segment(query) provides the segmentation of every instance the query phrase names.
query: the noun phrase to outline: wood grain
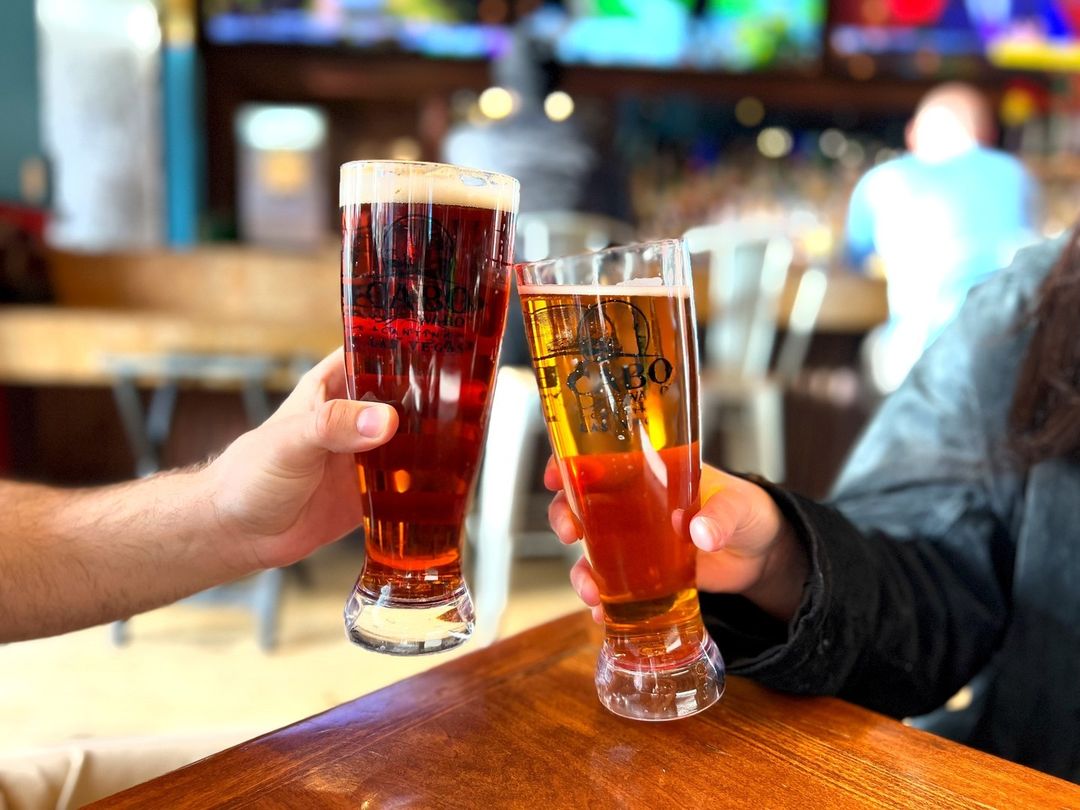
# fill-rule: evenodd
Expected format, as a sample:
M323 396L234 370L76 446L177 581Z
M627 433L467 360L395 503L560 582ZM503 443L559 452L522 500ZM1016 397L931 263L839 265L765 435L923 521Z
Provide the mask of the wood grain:
M241 745L97 803L94 807L499 807L899 807L1080 807L1080 787L915 730L839 700L782 695L733 677L720 705L692 719L654 725L620 719L606 712L596 700L592 678L598 635L586 615L574 615L535 629L289 727Z
M227 322L302 323L314 321L340 322L340 245L332 240L322 249L310 252L280 252L241 246L208 246L186 251L154 251L139 253L104 253L100 254L54 251L49 254L49 281L58 302L64 309L78 307L164 313L206 321L217 320Z
M342 343L340 318L297 322L233 321L152 311L28 306L0 306L0 383L7 385L66 386L108 386L116 378L107 361L110 356L122 355L161 356L172 354L257 355L285 358L304 356L316 361ZM284 373L280 379L270 379L269 387L289 390L295 383L295 377Z
M11 385L108 386L115 377L107 358L122 355L152 357L180 354L209 355L258 355L289 361L302 357L317 360L342 343L339 250L333 244L321 251L294 254L239 247L208 247L185 252L90 254L57 251L50 254L49 279L58 303L54 306L0 306L0 383ZM295 376L285 372L269 382L271 387L289 390L295 382Z

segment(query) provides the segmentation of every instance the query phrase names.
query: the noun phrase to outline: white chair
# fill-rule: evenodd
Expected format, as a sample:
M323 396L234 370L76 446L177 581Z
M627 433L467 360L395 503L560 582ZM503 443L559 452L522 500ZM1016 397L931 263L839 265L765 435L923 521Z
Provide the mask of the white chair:
M702 369L701 406L706 454L712 437L719 433L722 440L722 457L717 460L731 470L757 473L777 482L784 479L784 434L783 386L801 371L826 289L826 276L820 269L810 268L801 275L787 326L787 335L773 366L781 297L791 272L794 253L792 242L784 233L728 224L693 228L685 234L690 253L708 255L708 316L702 319L706 334Z
M578 556L576 547L562 547L541 518L530 521L531 516L544 514L543 506L551 495L537 486L548 455L547 437L532 367L503 366L498 372L474 514L470 517L470 537L474 545L477 627L474 638L481 644L489 644L498 637L501 618L508 600L513 556ZM520 215L517 226L516 252L520 260L533 261L585 252L635 240L635 230L625 223L604 216L564 211L554 211ZM523 335L510 335L510 330L524 330L516 294L512 301L505 350Z
M531 532L527 524L528 508L540 466L548 457L537 453L538 438L547 437L535 379L532 369L501 367L498 372L488 429L485 454L478 487L478 499L470 533L473 538L476 557L474 580L476 589L476 630L474 638L483 646L498 639L501 619L508 602L511 566L516 547L538 533L554 554L560 546L551 531Z

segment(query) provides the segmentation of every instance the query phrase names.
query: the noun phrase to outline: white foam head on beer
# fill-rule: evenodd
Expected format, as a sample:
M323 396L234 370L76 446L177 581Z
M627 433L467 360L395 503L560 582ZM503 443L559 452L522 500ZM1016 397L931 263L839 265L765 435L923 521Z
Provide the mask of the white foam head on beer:
M355 161L341 165L339 205L344 206L374 203L455 205L504 211L517 211L519 198L519 182L508 175L486 172L445 164L399 161Z
M685 284L666 284L663 278L654 277L628 280L611 285L567 285L553 284L519 285L519 295L588 297L586 298L636 297L641 296L679 298L688 298L692 295L690 286Z
M661 287L664 283L664 279L657 277L650 277L648 278L637 278L624 281L618 283L613 286L620 287L633 287L637 288L656 287Z

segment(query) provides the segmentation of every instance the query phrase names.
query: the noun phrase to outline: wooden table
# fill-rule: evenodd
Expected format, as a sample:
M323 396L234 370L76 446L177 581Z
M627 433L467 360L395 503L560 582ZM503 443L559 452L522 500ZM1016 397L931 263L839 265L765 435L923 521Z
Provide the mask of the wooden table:
M815 325L815 331L819 333L862 336L888 319L887 285L883 279L875 278L840 268L828 271L825 295ZM778 324L782 328L786 327L793 307L800 277L800 273L792 273L787 279L779 300ZM710 312L707 273L703 270L694 273L694 295L699 323L707 324Z
M316 361L342 343L340 320L322 319L305 322L261 322L253 319L223 321L191 315L147 310L120 310L49 306L14 306L0 306L0 384L32 386L111 386L117 377L108 358L117 356L163 358L173 355L307 357ZM295 385L295 376L280 374L268 380L272 388L288 391ZM211 379L203 387L217 387Z
M693 719L654 724L624 720L607 713L596 700L592 679L599 633L583 613L552 622L286 728L215 755L100 802L96 807L346 807L350 808L643 807L778 807L829 808L862 806L940 808L975 807L1080 807L1080 787L913 729L840 700L785 696L733 677L721 704Z

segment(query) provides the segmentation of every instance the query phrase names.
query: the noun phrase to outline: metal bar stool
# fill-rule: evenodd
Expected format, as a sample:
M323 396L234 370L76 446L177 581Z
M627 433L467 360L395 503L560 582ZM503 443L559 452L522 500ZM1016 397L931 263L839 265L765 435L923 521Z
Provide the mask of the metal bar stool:
M142 478L161 470L163 449L171 431L180 389L184 385L239 387L248 424L253 428L267 419L272 411L267 388L268 380L282 368L282 359L263 355L240 356L226 355L170 354L166 355L109 355L104 361L113 376L112 390L124 431L135 458L135 474ZM277 625L284 574L284 569L270 569L238 582L212 588L183 601L213 605L236 605L248 608L255 615L259 647L267 652L276 646ZM128 620L117 620L111 626L111 638L116 645L128 642ZM298 377L314 364L310 358L288 358L290 375ZM153 388L149 406L144 410L139 384Z

